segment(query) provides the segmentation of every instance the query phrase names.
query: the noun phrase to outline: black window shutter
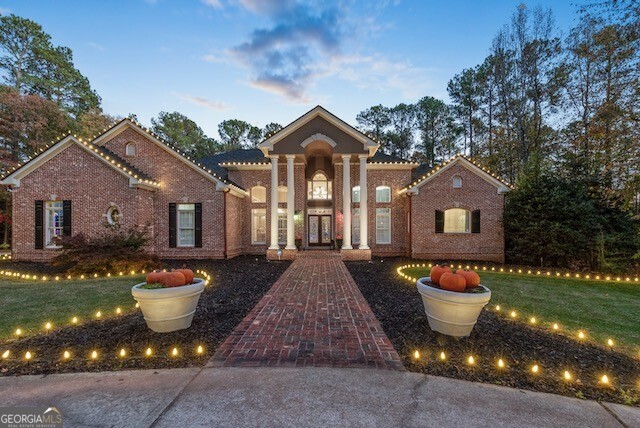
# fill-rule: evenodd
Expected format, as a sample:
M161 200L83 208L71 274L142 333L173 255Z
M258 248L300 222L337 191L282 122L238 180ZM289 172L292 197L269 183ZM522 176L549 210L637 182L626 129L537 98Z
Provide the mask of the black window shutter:
M43 249L44 239L44 229L43 225L44 221L44 202L41 200L37 200L35 203L35 249Z
M176 227L177 221L177 207L176 203L170 203L169 206L169 247L174 248L176 247L177 239L177 231Z
M472 212L471 231L473 233L480 233L480 210L475 210Z
M71 225L72 221L71 206L71 201L66 199L63 203L63 236L71 236L72 232Z
M202 248L202 203L196 203L195 206L195 247Z
M435 232L438 233L444 233L444 222L445 217L444 212L445 211L437 210L435 212Z

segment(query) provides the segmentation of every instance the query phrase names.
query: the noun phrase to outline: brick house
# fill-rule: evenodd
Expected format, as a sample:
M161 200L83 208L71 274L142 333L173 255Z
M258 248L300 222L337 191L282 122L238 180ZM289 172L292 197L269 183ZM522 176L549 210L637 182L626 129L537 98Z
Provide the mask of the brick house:
M124 119L90 142L67 136L6 175L0 183L9 187L13 196L13 260L46 261L56 255L56 236L77 234L94 235L104 230L106 224L128 227L147 225L151 237L148 250L162 258L228 258L243 254L266 254L270 258L295 258L298 251L315 248L339 249L344 259L370 259L371 255L389 256L400 255L436 259L504 261L502 214L507 184L460 154L431 171L418 164L381 153L378 143L319 106L267 138L255 149L230 151L194 161L130 119Z

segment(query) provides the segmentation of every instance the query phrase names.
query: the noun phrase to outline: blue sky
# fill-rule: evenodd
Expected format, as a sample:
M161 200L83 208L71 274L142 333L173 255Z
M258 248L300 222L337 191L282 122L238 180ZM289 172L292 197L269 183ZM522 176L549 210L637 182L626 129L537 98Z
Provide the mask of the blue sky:
M73 50L76 65L102 97L104 111L114 115L136 114L145 125L161 111L179 111L196 121L209 135L217 137L217 124L224 119L239 118L263 127L268 122L288 123L317 104L322 105L353 125L358 112L376 103L391 106L401 102L413 102L426 95L447 99L446 86L449 79L463 69L480 63L486 56L493 36L509 20L519 3L552 8L558 29L565 34L576 21L576 1L468 0L409 1L405 0L351 1L239 0L19 1L0 1L0 13L12 13L35 20L51 35L55 44L67 46Z

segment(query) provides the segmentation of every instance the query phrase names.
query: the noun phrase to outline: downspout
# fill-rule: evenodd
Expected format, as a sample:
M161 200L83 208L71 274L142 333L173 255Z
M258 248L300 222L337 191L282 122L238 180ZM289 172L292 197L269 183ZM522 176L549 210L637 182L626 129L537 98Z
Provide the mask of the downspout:
M408 231L409 229L408 238L408 256L411 257L413 256L412 241L412 198L410 194L407 195L407 196L409 200L409 209L408 214L409 212L408 221Z
M223 195L223 223L224 227L223 240L223 258L226 259L228 254L227 249L227 233L228 229L227 220L226 208L227 202L227 197L229 190L228 188L224 190Z

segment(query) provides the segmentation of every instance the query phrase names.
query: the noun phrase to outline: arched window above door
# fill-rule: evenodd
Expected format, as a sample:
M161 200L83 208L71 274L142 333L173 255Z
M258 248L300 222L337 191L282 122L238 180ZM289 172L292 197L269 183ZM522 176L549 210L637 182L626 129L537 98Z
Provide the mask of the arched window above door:
M308 182L308 194L307 196L309 200L327 200L332 199L332 182L328 180L327 176L322 172L316 172L312 178L312 180Z

